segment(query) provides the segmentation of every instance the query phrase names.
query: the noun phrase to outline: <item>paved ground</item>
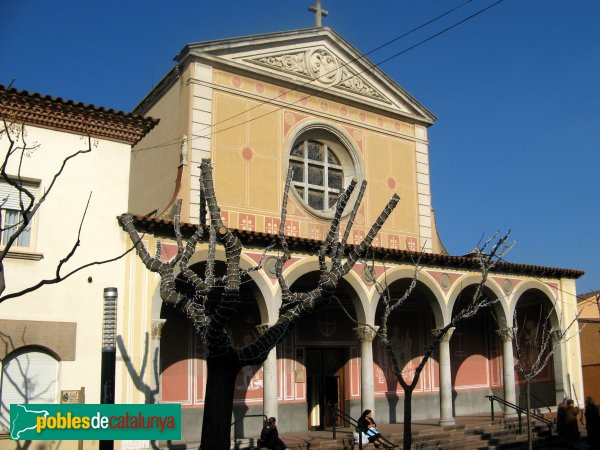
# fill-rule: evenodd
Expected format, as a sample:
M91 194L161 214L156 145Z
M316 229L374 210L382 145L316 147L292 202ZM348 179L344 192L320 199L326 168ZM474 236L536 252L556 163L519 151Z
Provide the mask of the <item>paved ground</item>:
M297 448L301 443L314 445L324 441L329 441L334 437L331 428L323 431L311 431L300 433L282 433L280 437L284 440L289 448ZM432 431L442 431L443 427L438 424L438 420L433 419L421 421L413 421L412 427L413 435L423 432ZM476 416L456 417L456 425L473 425L488 422L491 420L489 415L478 415ZM404 425L401 422L396 424L378 424L378 429L384 437L394 434L402 434ZM349 439L352 437L353 428L343 428L336 431L336 438ZM373 445L368 445L367 449L373 449Z

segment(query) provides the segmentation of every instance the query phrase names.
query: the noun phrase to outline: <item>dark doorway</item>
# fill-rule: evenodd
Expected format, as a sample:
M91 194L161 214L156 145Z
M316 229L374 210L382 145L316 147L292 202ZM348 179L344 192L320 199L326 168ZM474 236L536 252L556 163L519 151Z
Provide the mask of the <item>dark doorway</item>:
M334 418L337 426L342 426L341 421L333 416L328 405L335 404L340 411L345 412L344 379L344 366L348 358L348 350L344 348L308 348L306 352L308 421L310 429L320 429L333 426Z

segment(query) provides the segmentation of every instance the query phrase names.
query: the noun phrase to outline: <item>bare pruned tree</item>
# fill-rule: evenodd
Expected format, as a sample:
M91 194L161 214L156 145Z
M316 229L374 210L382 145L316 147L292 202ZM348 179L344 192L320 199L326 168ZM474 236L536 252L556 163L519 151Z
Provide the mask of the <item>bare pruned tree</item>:
M498 238L498 234L479 244L471 253L478 260L481 277L472 296L465 306L454 315L448 324L437 330L432 340L424 352L419 363L411 369L412 381L409 373L404 373L399 362L399 356L388 334L390 315L409 299L417 284L420 265L418 258L414 263L415 271L410 284L401 296L395 299L391 296L388 282L378 283L376 285L380 295L383 308L380 327L378 333L387 354L391 361L394 375L404 392L403 446L404 450L410 450L412 442L412 394L419 381L422 372L433 353L445 337L457 327L461 321L473 317L480 311L490 306L499 300L497 298L489 297L484 289L489 275L498 261L502 259L514 245L514 241L508 242L510 232Z
M567 324L563 323L561 314L556 314L558 301L556 298L551 305L540 304L534 316L519 313L519 309L515 308L513 319L513 326L506 328L511 335L516 365L521 377L525 382L526 392L526 407L528 442L528 449L533 449L533 441L531 411L531 383L546 367L561 344L571 339L580 333L577 323L578 318L581 312L576 310L573 319ZM558 318L558 324L554 329L550 318L555 314Z
M161 262L161 244L157 244L156 256L151 256L136 231L133 217L126 213L119 218L135 246L139 256L147 269L160 275L160 294L164 302L175 306L184 312L205 344L207 371L206 392L200 450L226 450L230 448L230 425L236 376L243 366L261 364L276 345L282 341L297 321L330 300L339 282L352 268L370 246L376 235L399 201L395 194L385 207L361 243L353 247L346 245L366 187L366 182L362 183L348 217L345 229L341 233L341 218L357 183L354 179L349 186L340 196L326 237L318 251L319 273L317 285L308 292L294 292L288 285L283 272L284 265L292 256L284 233L288 198L292 177L292 169L288 173L283 196L280 225L274 245L279 251L275 265L275 274L281 290L281 303L277 320L251 342L237 347L231 337L229 326L240 305L240 287L242 279L249 271L240 269L240 259L243 249L239 237L223 224L215 192L210 159L203 159L201 166L200 225L184 246L180 225L180 203L176 204L173 223L178 249L176 256L168 262ZM197 246L203 239L208 241L208 254L203 276L194 272L188 264ZM215 270L217 244L225 249L225 275L217 276ZM177 272L193 288L191 293L179 291L175 280ZM209 296L217 294L218 299L209 303ZM261 270L260 264L249 270ZM204 225L208 217L208 227Z
M12 188L10 196L15 196L10 203L17 206L13 212L15 217L10 223L3 223L0 215L0 232L2 236L2 248L0 248L0 303L11 298L16 298L37 290L46 285L59 283L88 267L105 264L118 260L134 248L133 247L119 255L112 258L85 263L74 268L66 268L81 244L81 235L84 222L91 200L91 191L79 222L79 229L72 245L65 248L64 256L57 262L54 274L41 280L33 280L29 286L6 294L7 284L6 268L4 263L9 254L18 241L29 232L33 218L40 210L45 202L52 194L65 168L75 159L92 151L95 141L89 136L85 136L85 145L82 149L75 151L64 158L59 167L48 182L44 192L37 198L22 176L25 158L38 149L39 144L29 142L25 125L3 116L0 123L0 152L3 156L0 165L0 179ZM9 197L0 198L0 207L4 208L5 204L9 201Z

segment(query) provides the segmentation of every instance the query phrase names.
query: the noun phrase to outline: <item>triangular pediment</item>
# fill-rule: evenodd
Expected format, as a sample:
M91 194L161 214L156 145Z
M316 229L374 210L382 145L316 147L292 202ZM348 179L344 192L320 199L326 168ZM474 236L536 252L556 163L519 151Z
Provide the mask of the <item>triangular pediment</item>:
M383 91L376 87L354 69L350 67L350 63L335 55L333 51L324 45L320 46L299 51L289 52L278 52L244 59L250 64L263 66L268 69L293 75L298 75L315 84L315 86L328 87L344 90L350 93L371 98L389 104L393 104Z
M299 90L308 91L315 95L323 95L339 97L372 108L377 108L427 124L432 124L436 117L364 56L331 29L325 28L315 28L281 33L276 33L197 43L186 46L176 58L180 63L191 57L216 67L230 67L240 73L279 80Z

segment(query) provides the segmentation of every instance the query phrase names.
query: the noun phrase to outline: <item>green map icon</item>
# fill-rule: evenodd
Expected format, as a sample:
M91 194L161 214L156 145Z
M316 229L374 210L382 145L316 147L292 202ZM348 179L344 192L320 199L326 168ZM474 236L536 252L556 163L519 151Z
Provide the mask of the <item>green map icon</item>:
M41 416L46 417L50 414L47 410L32 409L28 409L27 405L15 404L11 405L10 414L10 435L12 440L18 440L23 432L37 428L37 417Z

